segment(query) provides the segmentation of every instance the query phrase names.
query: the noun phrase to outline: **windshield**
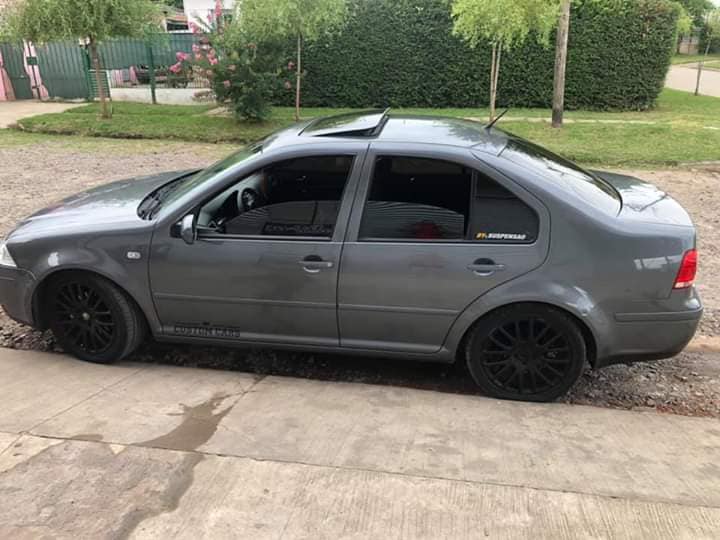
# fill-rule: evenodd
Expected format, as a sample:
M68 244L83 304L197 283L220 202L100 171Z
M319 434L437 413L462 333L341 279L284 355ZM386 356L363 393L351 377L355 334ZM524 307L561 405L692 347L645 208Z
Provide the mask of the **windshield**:
M254 144L238 151L209 167L196 173L183 177L163 186L149 195L141 204L137 213L144 219L152 219L162 207L172 203L228 169L248 159L262 150L262 144Z
M553 153L527 141L511 138L501 156L538 174L544 178L550 180L563 189L574 194L595 207L608 213L615 215L621 210L622 201L617 191L609 184L603 180L573 163Z

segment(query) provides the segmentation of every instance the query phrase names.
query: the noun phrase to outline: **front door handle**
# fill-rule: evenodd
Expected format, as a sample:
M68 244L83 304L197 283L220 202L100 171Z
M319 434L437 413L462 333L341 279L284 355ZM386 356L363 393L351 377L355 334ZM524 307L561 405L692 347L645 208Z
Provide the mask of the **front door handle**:
M483 277L487 277L492 275L498 272L505 270L505 265L501 264L497 264L493 261L489 259L478 259L472 265L468 265L467 269L474 272L474 274Z
M299 263L307 273L317 273L324 269L328 269L333 268L334 264L332 261L326 261L322 260L319 256L309 256L299 262Z

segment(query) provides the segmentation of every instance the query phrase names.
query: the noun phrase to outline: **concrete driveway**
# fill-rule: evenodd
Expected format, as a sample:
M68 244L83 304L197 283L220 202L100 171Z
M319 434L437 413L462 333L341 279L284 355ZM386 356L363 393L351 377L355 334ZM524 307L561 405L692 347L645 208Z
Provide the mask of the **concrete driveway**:
M69 109L85 105L84 103L66 103L44 102L33 100L19 100L15 101L0 101L0 129L6 128L15 123L22 118L44 114L62 112Z
M459 395L402 388L249 375L241 373L135 364L101 366L85 364L60 355L0 349L0 538L433 538L711 538L720 536L720 424L714 420L576 406L521 404Z
M666 80L665 86L669 88L691 92L695 91L697 76L697 64L681 64L670 67ZM709 96L720 97L720 71L707 69L703 71L701 78L700 94Z

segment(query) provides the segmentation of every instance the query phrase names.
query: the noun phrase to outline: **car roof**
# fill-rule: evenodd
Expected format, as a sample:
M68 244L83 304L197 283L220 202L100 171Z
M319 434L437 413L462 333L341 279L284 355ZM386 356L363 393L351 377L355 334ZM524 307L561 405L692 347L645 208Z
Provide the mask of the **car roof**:
M467 119L437 116L390 113L389 109L376 109L318 118L301 123L276 133L264 142L263 147L294 145L301 143L309 144L358 140L431 144L469 148L497 155L506 147L509 136L502 131L492 128L487 128L485 124Z

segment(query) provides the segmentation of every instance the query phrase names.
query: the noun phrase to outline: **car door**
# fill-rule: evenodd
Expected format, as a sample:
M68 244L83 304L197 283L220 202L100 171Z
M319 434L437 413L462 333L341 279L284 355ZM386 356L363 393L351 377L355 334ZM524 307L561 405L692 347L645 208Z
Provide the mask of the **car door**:
M199 222L196 242L188 244L170 231L156 231L151 250L150 274L153 297L164 333L171 336L257 342L338 346L336 295L341 248L354 193L361 169L363 150L321 154L311 153L276 162L226 184L195 210Z
M430 353L439 351L452 324L465 308L484 293L541 265L548 251L549 221L544 205L512 181L499 175L465 150L432 146L377 142L372 144L367 156L343 251L338 294L338 312L341 346L349 348Z

